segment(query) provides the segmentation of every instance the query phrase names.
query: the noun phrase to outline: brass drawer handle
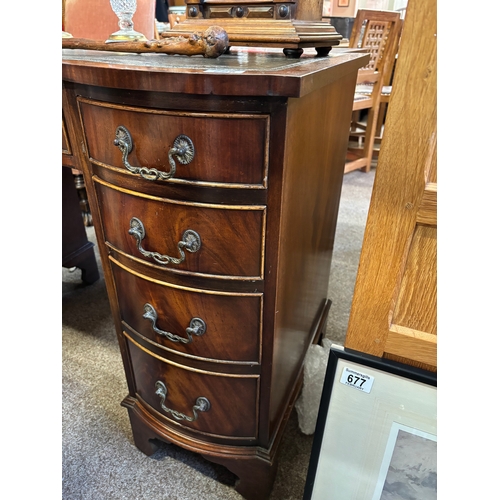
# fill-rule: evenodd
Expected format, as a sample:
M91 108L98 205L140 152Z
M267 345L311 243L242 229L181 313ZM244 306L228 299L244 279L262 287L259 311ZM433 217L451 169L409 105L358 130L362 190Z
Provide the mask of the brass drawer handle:
M178 342L186 344L193 342L193 335L200 336L204 334L206 330L206 323L200 318L192 318L189 325L186 329L187 338L182 337L160 329L155 325L158 318L156 309L151 304L147 303L144 306L144 311L143 318L147 319L151 321L154 332L169 339L173 342Z
M167 393L167 389L165 384L161 381L157 381L155 385L156 391L155 393L161 398L161 406L163 410L167 413L172 415L176 420L186 420L190 422L196 421L198 418L198 412L205 412L210 410L210 403L208 399L204 397L198 397L195 404L192 409L193 413L192 417L186 415L175 410L169 408L165 406L165 400Z
M167 255L163 255L159 253L145 250L142 246L142 242L146 235L145 229L143 223L138 218L134 217L130 221L130 228L128 232L136 239L138 250L146 257L151 258L157 262L165 265L170 263L179 264L185 260L185 254L184 249L192 253L198 251L201 246L201 239L197 232L189 229L184 232L182 240L178 242L178 249L180 256L180 258L171 257Z
M185 165L189 163L193 160L195 153L193 142L188 136L180 135L174 140L173 146L168 153L168 159L170 166L170 171L164 172L158 170L154 168L140 167L135 167L130 164L127 157L133 148L133 141L130 132L123 126L118 126L115 133L114 145L118 147L122 153L122 160L125 167L131 172L139 175L145 179L150 181L163 180L167 180L175 176L176 170L175 156L178 162Z

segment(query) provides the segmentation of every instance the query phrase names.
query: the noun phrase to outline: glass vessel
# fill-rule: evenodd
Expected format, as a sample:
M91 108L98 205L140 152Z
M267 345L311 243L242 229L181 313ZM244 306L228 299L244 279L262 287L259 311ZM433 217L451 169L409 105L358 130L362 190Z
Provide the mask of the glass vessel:
M134 30L134 25L132 19L137 7L137 0L110 0L111 8L118 18L118 24L120 29L116 32L111 34L106 42L106 43L113 42L147 40L147 38L141 33Z

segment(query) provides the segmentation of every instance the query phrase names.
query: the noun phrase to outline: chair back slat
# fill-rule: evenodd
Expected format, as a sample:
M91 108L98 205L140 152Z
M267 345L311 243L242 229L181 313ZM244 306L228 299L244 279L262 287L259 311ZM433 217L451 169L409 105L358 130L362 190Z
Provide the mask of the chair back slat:
M365 48L370 55L370 59L367 65L363 69L375 72L383 72L385 61L392 61L395 57L395 50L397 50L397 40L399 36L401 21L399 12L393 11L380 11L364 9L359 9L354 23L349 43L350 48Z
M370 61L366 67L375 71L379 68L383 61L386 44L389 39L390 32L393 27L393 24L389 22L373 21L367 21L363 39L363 46L369 50L370 54Z

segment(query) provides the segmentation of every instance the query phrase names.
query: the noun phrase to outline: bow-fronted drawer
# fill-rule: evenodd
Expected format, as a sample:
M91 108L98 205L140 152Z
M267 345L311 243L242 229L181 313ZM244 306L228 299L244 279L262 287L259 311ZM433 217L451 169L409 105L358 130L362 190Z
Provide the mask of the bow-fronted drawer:
M193 202L183 202L134 193L97 180L95 186L106 243L114 250L143 263L173 272L207 277L255 280L263 279L266 206L213 205Z
M257 365L261 360L263 294L259 293L220 292L175 285L167 282L160 282L126 268L121 264L111 259L114 280L116 287L123 323L152 344L165 350L165 355L172 351L185 357L186 362L192 359L205 360L220 364Z
M256 114L216 113L195 113L131 107L79 98L78 102L85 138L87 151L90 161L107 168L124 171L146 182L165 182L209 186L266 189L269 158L269 116Z
M240 439L255 440L257 435L258 398L260 379L259 375L227 374L194 369L186 366L178 365L167 360L151 354L139 344L129 338L127 342L133 369L137 396L154 410L157 417L172 425L188 428L201 433L231 440Z

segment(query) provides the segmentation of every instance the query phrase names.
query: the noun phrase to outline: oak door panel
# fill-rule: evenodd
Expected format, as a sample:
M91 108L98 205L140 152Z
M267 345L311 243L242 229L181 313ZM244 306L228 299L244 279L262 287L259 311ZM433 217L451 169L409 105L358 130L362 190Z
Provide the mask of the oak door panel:
M436 0L423 0L425 4L410 2L406 15L390 102L367 222L346 339L345 347L377 356L386 357L431 370L436 370L437 364L437 160L436 13Z

